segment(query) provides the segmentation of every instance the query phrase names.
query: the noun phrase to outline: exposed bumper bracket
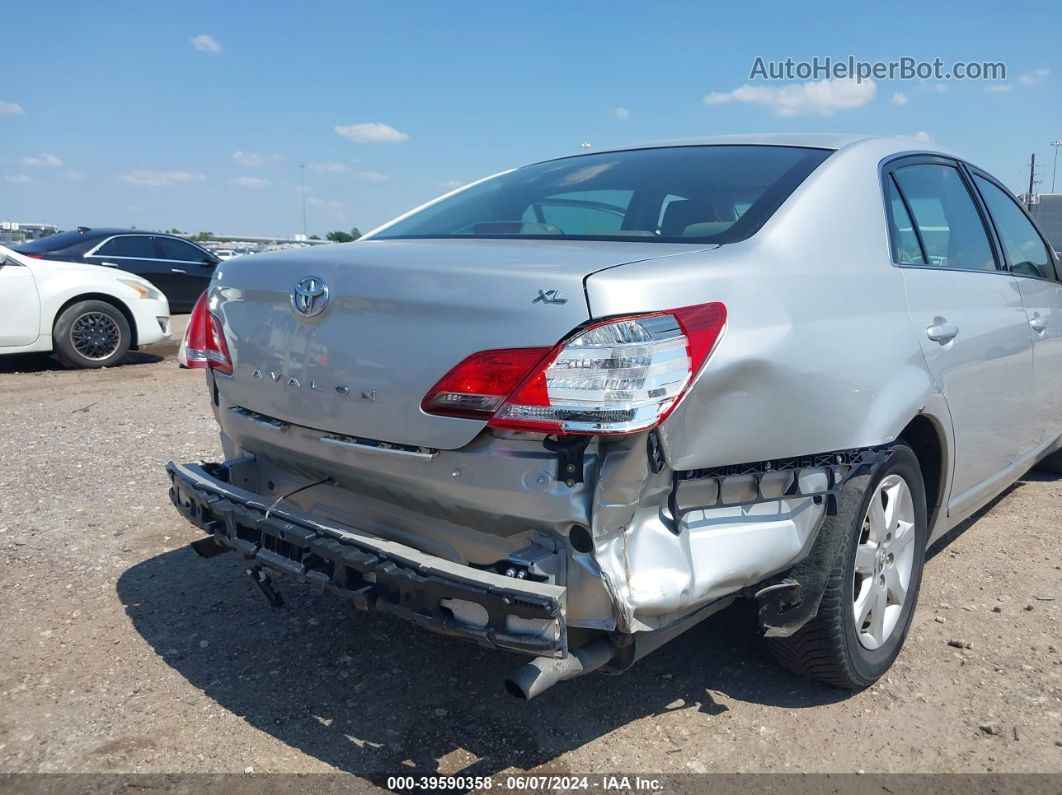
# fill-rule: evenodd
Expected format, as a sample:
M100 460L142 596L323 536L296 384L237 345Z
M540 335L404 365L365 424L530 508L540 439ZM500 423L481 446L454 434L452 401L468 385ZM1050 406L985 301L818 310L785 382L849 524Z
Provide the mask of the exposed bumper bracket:
M472 640L484 645L540 656L563 658L567 655L567 637L564 616L565 587L557 585L520 580L458 564L343 526L318 520L287 507L271 509L257 496L227 483L225 468L214 465L180 465L170 462L166 467L171 480L170 497L177 510L196 526L211 534L216 543L233 549L254 563L250 571L272 604L281 602L265 572L285 574L312 587L349 599L358 609L388 612L437 632ZM481 605L487 618L476 624L458 618L445 604L455 601ZM538 634L520 630L529 626L542 628Z
M275 610L281 609L284 605L284 601L280 593L276 589L268 573L261 566L253 566L246 571L246 574L251 577L255 584L265 597L271 608Z

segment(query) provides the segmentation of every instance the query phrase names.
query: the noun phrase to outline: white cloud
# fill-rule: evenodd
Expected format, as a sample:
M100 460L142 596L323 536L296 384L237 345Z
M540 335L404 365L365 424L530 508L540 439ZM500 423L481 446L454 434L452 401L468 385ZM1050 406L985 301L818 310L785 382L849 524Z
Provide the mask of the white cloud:
M330 162L314 163L307 164L311 172L320 174L329 173L343 173L347 171L347 166L342 163L331 161Z
M900 106L907 105L909 100L906 94L902 92L893 92L891 99L891 104Z
M626 108L622 107L616 107L613 111L613 115L617 118L622 119L626 119L630 118L630 110Z
M810 114L829 115L836 111L857 108L872 102L876 92L876 85L871 79L860 83L851 79L826 79L821 81L788 84L779 87L745 84L729 92L711 92L703 100L706 105L717 105L736 101L765 105L781 116L794 116Z
M917 140L924 143L930 143L934 142L934 137L927 132L923 130L915 133L911 136Z
M158 171L141 169L128 172L119 176L120 180L136 185L156 187L167 187L173 184L204 181L206 177L203 173L178 170L170 171Z
M269 180L252 177L241 176L233 179L232 181L236 186L252 189L260 189L270 187L271 183Z
M334 129L337 134L352 141L360 143L398 143L406 141L411 137L409 135L381 122L365 122L346 125L337 125Z
M0 115L5 114L23 115L25 111L19 103L13 102L0 101Z
M1020 75L1018 79L1024 86L1034 86L1044 81L1049 76L1050 72L1047 68L1038 68L1032 72Z
M52 154L42 153L39 157L29 156L21 158L21 162L26 165L35 166L42 166L57 167L62 165L62 161Z
M238 151L233 154L233 158L236 163L242 166L249 167L259 167L268 163L277 162L282 159L280 155L276 154L268 154Z
M1022 74L1018 76L1017 80L1020 85L1024 87L1032 87L1040 84L1044 82L1050 74L1050 70L1043 68L1038 68L1031 72ZM1013 91L1015 87L1015 83L1004 82L990 83L984 90L987 93L1007 93Z
M342 202L337 200L323 199L316 197L308 197L306 201L311 206L324 211L327 214L337 219L341 219L345 218L344 205Z
M460 181L454 179L450 179L442 182L436 183L438 187L451 191L462 186L464 183Z
M208 34L201 34L190 39L191 44L197 50L209 54L219 54L223 51L220 43L212 36Z
M951 88L950 84L942 82L938 82L933 85L934 90L938 93L947 93Z
M11 184L26 184L37 181L30 176L23 174L16 174L14 175L9 175L5 176L5 181Z
M366 181L384 181L390 179L389 175L370 170L366 170L357 173L357 178Z

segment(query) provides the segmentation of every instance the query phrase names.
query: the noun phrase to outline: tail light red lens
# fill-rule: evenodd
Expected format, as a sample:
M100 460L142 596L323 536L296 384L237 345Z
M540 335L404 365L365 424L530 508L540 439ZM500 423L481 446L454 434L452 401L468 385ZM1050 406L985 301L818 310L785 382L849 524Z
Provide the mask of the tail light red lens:
M486 351L469 357L440 381L427 396L422 406L426 412L489 419L490 427L551 433L630 433L657 426L674 410L707 360L726 326L726 309L722 303L711 303L608 320L578 330L547 352L540 348Z
M490 350L482 351L466 358L445 375L428 393L422 402L424 412L454 416L484 419L491 417L504 400L526 376L528 372L550 352L550 347Z
M220 319L209 311L207 294L203 293L197 301L190 316L183 340L178 353L178 361L181 366L192 369L211 369L226 374L231 374L233 370L231 358Z

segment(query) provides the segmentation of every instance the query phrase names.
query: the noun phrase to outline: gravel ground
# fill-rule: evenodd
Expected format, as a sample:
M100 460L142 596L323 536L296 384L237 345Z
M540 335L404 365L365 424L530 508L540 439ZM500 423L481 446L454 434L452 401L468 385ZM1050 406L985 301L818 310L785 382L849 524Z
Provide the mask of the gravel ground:
M0 361L0 607L6 652L0 659L0 772L349 772L379 783L389 774L538 772L873 771L1062 771L1062 657L1060 651L1062 479L1031 474L932 552L914 627L896 666L878 686L853 696L782 673L762 656L747 608L734 607L662 648L621 677L594 676L559 685L532 704L505 696L500 680L519 658L434 636L383 616L359 614L334 599L286 587L287 609L271 613L232 554L203 562L186 545L200 534L177 515L167 500L164 462L216 458L220 451L201 374L176 369L172 346L132 356L128 365L96 372L65 372L45 358Z

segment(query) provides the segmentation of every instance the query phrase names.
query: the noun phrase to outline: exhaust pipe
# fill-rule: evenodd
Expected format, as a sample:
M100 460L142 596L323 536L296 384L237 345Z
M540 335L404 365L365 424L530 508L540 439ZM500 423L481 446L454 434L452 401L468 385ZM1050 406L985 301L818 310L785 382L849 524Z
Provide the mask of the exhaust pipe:
M571 679L596 670L607 664L614 656L616 651L607 638L601 638L570 652L566 658L560 659L545 657L538 657L512 672L503 682L508 693L520 699L529 700L545 691L560 681Z

